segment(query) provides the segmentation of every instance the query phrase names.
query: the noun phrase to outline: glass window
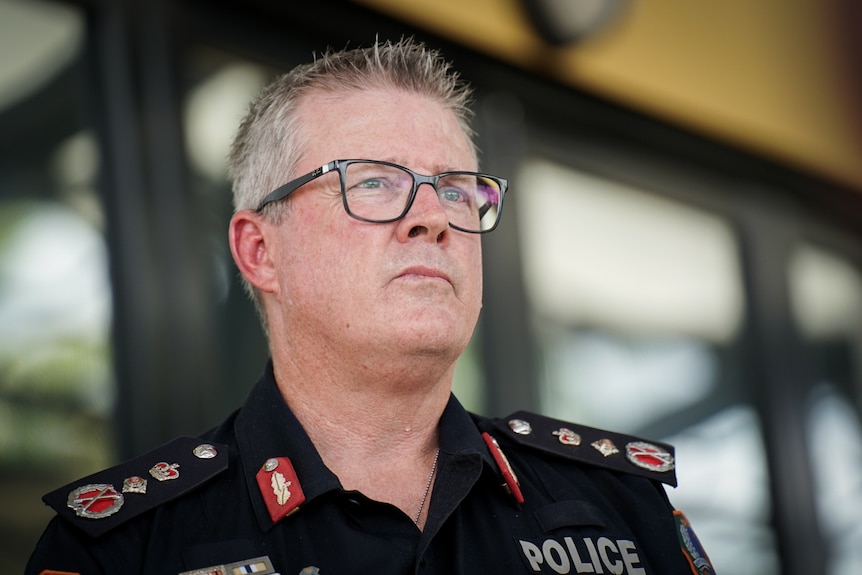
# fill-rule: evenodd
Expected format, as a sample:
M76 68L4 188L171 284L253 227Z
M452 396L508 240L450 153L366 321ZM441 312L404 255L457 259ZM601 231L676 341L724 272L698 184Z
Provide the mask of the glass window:
M801 245L791 259L789 278L794 314L810 356L813 373L807 406L806 428L814 475L816 504L822 533L828 544L830 555L829 575L845 575L862 572L862 526L859 521L862 510L862 423L859 412L862 384L862 271L847 258L831 251L811 245Z
M209 332L215 348L212 358L216 367L206 387L217 404L216 412L210 415L213 424L238 407L263 367L269 351L252 304L244 292L228 246L228 225L232 212L232 197L227 175L227 161L231 142L250 101L261 88L278 74L279 70L228 51L195 42L182 53L181 66L183 92L181 100L182 123L189 178L189 190L194 208L196 243L207 256L203 271L209 275L201 284L214 288L207 298L209 308L206 319L214 328Z
M0 509L0 564L5 572L20 572L52 512L40 503L41 494L108 464L112 458L110 417L115 398L110 339L112 304L102 206L96 187L99 160L94 133L82 111L87 98L82 89L81 68L85 21L78 9L50 2L0 0L0 488L5 500Z
M760 575L779 572L770 520L768 471L758 417L743 390L735 389L731 373L745 311L736 240L730 224L717 215L540 158L532 158L517 175L518 188L529 192L529 200L519 203L526 288L541 355L541 406L545 414L585 424L662 439L676 445L680 488L668 490L673 503L687 513L719 572Z

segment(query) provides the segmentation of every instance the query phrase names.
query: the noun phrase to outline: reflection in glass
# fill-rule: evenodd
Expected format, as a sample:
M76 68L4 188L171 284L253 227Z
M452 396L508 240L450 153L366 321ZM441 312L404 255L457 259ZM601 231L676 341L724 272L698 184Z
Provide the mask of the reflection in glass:
M744 320L744 300L736 239L731 226L718 215L538 158L528 162L513 185L526 195L518 202L526 285L542 359L541 403L543 412L561 419L648 436L660 429L661 438L676 445L680 487L669 491L672 502L686 512L720 574L771 575L779 573L774 534L770 524L768 471L757 415L741 392L729 385L728 362Z
M848 575L862 572L862 465L862 425L859 413L862 377L862 273L846 256L812 245L801 245L795 251L791 260L788 278L795 320L800 329L813 369L807 416L805 423L815 485L815 498L822 534L828 545L830 561L828 575Z
M667 488L672 503L685 512L710 556L718 573L731 573L735 575L779 575L779 565L773 531L770 527L771 517L768 470L758 417L754 409L748 406L739 405L722 410L700 423L664 439L675 445L679 488Z
M522 169L512 187L524 191L518 207L521 220L526 285L531 305L541 317L561 319L570 324L607 327L626 332L685 334L722 344L733 339L743 318L743 298L735 240L731 227L718 216L632 188L542 160L532 160Z
M105 243L103 238L104 216L96 185L99 163L93 132L82 112L86 105L81 63L86 28L81 10L64 3L35 0L0 0L0 492L5 496L0 511L0 571L19 574L38 537L53 514L39 499L45 493L111 462L111 413L114 401L114 386L109 335L112 318L112 302Z
M101 235L75 212L59 203L0 202L0 220L6 220L0 246L0 287L4 296L0 299L0 404L8 412L0 421L0 462L15 465L69 468L69 474L92 471L107 462L103 434L113 405L113 390L109 364L108 336L110 327L111 299L107 271L107 253Z
M862 468L862 423L851 403L831 385L824 384L812 392L808 416L809 444L814 470L817 498L817 507L824 536L830 548L830 558L829 575L854 575L862 573Z
M542 404L547 415L589 425L633 433L658 420L705 399L714 389L716 382L716 360L709 347L695 340L682 338L635 338L593 330L568 332L546 340L544 344L548 385L543 390Z

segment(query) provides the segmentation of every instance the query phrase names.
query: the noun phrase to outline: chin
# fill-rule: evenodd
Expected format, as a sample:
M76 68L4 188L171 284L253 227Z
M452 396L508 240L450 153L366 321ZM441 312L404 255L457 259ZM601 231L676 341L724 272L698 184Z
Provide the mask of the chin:
M430 356L456 359L464 351L471 338L462 336L463 327L459 329L451 327L425 326L410 328L407 333L402 334L401 341L417 355Z
M405 308L392 307L385 320L383 329L387 329L391 337L390 341L399 343L428 355L460 355L471 339L478 317L478 310L472 313L460 306L454 308L450 305L426 305Z

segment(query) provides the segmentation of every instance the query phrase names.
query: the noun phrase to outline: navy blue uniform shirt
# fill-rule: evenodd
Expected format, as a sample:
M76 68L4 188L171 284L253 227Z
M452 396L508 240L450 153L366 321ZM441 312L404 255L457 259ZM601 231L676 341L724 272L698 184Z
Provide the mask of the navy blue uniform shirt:
M553 433L513 433L505 420L496 421L471 415L452 396L441 418L437 474L423 532L396 506L371 500L359 492L343 490L337 477L325 466L305 431L282 399L269 365L242 408L217 428L199 438L174 441L150 453L57 490L44 499L59 512L47 528L27 566L26 575L55 571L94 575L101 574L258 573L339 575L357 573L404 574L447 574L584 573L625 575L680 575L692 573L691 554L683 554L679 527L662 485L647 472L627 463L603 464L622 454L602 455L587 442L596 430L569 425L563 429L585 435L580 446L563 445ZM483 431L494 437L519 481L515 486L483 436ZM540 416L530 416L536 430L561 423ZM270 511L281 507L292 512L274 521ZM194 446L203 444L206 454L191 455ZM369 460L370 474L377 462Z

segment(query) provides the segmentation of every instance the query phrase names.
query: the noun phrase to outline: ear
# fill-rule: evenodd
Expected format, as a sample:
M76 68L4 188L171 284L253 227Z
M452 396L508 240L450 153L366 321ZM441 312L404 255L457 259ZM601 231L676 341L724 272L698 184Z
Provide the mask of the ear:
M268 223L258 214L248 210L237 211L232 217L229 226L229 242L232 255L239 270L248 282L262 292L273 293L278 291L278 280L270 246L267 242Z

